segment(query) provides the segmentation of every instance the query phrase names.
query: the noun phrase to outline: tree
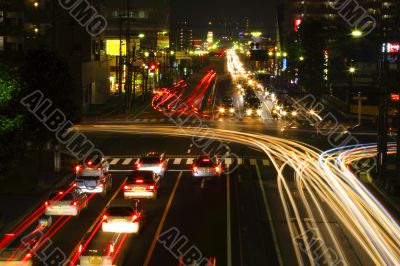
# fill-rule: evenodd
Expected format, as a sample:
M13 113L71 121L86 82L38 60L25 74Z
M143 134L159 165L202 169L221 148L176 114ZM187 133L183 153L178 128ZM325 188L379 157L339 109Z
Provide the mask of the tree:
M298 46L299 52L304 59L299 65L299 85L306 91L319 95L327 92L323 90L325 89L324 73L324 51L326 48L326 33L322 24L316 21L304 21L299 29L298 36Z
M68 64L55 53L47 50L40 49L29 52L26 56L24 65L21 69L22 88L20 96L21 99L33 92L39 90L44 94L45 98L50 99L54 107L62 110L68 120L77 121L78 119L77 105L74 96L76 92L73 79L69 73ZM26 139L36 144L41 145L55 138L54 134L50 132L31 114L25 108L24 113L24 131L27 132Z
M0 161L2 162L0 165L0 175L8 170L16 159L19 151L23 145L21 140L22 124L23 119L21 114L16 111L15 104L17 96L20 91L20 83L14 70L10 70L8 67L0 66Z

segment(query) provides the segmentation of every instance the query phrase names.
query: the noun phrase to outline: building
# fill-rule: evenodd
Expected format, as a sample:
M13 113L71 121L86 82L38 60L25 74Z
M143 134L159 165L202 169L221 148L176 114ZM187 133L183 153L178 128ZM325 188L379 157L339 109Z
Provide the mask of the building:
M80 107L84 112L91 104L103 103L113 94L117 92L117 84L127 73L118 76L119 69L127 69L124 65L127 34L129 38L133 57L142 58L149 63L160 63L164 57L158 51L165 53L169 46L169 0L146 1L118 0L86 1L76 1L71 7L61 6L62 1L46 0L13 0L11 1L0 1L0 56L20 58L23 52L39 47L47 47L58 52L68 63L77 88L75 95ZM104 31L93 34L88 30L88 26L96 16L103 18L107 26ZM134 74L138 87L143 88L143 76ZM158 78L161 73L147 73ZM133 71L139 70L134 66Z
M179 21L179 22L175 24L172 28L172 36L171 45L175 51L186 51L193 50L194 46L193 34L193 30L188 22L189 21Z
M283 5L278 7L278 49L285 51L290 45L290 38L305 21L319 21L329 34L327 41L327 73L326 80L332 94L349 99L349 94L343 91L353 90L368 93L375 93L376 79L378 70L376 66L384 43L389 43L390 47L396 47L400 40L400 0L361 0L337 1L315 0L285 0ZM390 65L390 69L398 69L399 63L396 54L390 53L388 58L392 58ZM351 65L358 71L349 75L348 70Z

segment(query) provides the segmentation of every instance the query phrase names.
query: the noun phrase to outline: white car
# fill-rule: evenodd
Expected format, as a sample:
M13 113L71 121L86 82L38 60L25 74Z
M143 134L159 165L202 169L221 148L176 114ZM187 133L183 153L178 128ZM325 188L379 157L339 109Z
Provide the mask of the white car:
M78 251L79 255L79 261L78 266L89 266L93 265L110 266L114 266L113 260L113 256L115 255L115 245L114 241L110 241L110 243L104 242L101 237L100 239L93 239L88 241L90 241L83 250L83 244L80 245ZM83 239L85 240L81 242L85 244L89 237L90 239L90 234Z
M80 188L84 193L92 194L96 193L97 194L101 194L106 197L107 192L112 190L112 179L110 174L103 168L95 169L90 168L86 168L81 171L77 173L75 181L76 187Z
M142 204L137 200L135 200L131 203L127 203L119 205L110 206L105 213L103 217L102 226L102 232L121 233L125 233L138 234L142 223L143 209Z
M60 191L51 193L48 200L45 203L45 215L54 216L78 216L82 209L86 208L88 204L88 200L86 194L82 192L83 191L75 186L70 192Z
M139 159L139 160L136 164L136 170L143 171L152 171L156 173L156 174L163 177L166 170L166 161L163 153L158 153L152 152L150 153L149 153L145 156Z
M160 184L160 177L155 173L151 171L134 171L128 176L123 188L124 198L126 199L143 198L147 198L156 199L157 197Z

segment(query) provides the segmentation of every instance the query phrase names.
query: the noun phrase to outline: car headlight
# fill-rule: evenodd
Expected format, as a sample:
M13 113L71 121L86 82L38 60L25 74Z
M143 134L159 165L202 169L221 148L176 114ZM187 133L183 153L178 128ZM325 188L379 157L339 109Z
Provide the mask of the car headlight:
M287 114L287 112L286 111L282 111L281 115L284 116L288 115Z
M294 117L298 115L299 114L295 111L293 111L292 113L292 117L293 115Z
M220 108L219 111L220 113L224 113L225 111L225 109L224 108Z
M247 115L252 115L253 111L254 110L249 109L246 111Z
M234 108L230 108L229 112L232 113L236 112L235 111L235 109Z
M257 113L260 117L262 113L262 110L260 108L258 111L257 109Z

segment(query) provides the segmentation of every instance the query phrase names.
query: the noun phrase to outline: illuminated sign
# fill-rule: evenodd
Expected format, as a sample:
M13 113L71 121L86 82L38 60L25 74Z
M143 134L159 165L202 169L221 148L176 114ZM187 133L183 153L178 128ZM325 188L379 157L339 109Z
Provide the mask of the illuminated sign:
M106 41L106 54L108 55L115 56L119 56L120 54L120 40L118 39L109 39L107 40ZM138 38L133 38L131 42L131 52L135 48L136 51L140 50L140 39ZM121 54L123 56L127 55L126 54L126 41L122 39Z
M391 101L396 101L396 102L400 101L400 95L398 94L393 93L389 96L391 97Z
M212 31L209 31L207 35L207 42L209 43L213 43L214 41L214 35Z
M294 24L294 31L297 32L298 31L300 26L302 23L302 19L295 19Z
M388 43L387 46L387 52L390 53L400 53L400 43Z

